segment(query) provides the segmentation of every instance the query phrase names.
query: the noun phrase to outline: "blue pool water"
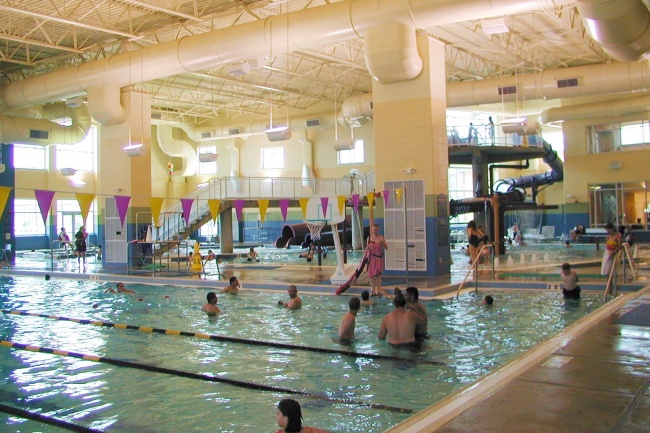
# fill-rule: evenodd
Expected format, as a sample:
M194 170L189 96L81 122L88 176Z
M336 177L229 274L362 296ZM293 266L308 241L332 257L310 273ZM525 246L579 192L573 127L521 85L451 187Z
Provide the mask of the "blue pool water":
M169 286L130 285L137 295L112 295L103 293L108 283L55 279L48 281L26 277L0 279L0 305L5 309L107 322L228 336L249 340L279 342L318 348L336 349L403 358L387 360L211 340L81 324L47 318L2 313L0 337L13 342L101 356L187 372L319 394L330 399L293 396L302 403L306 423L335 432L381 432L411 415L340 402L344 399L419 411L484 375L602 305L601 296L586 294L580 302L565 303L558 292L492 292L496 305L487 308L479 302L486 293L466 295L457 300L424 302L428 311L430 337L419 352L392 349L386 342L376 340L382 317L393 309L388 300L380 299L378 305L361 311L357 317L357 341L351 346L342 346L335 341L339 320L347 309L348 297L303 296L303 310L289 313L275 304L287 294L249 291L234 295L219 295L219 305L223 312L217 319L209 319L200 312L207 290ZM0 395L2 403L110 432L223 432L254 433L276 430L274 404L287 393L245 388L44 353L26 351L0 346ZM1 414L2 431L59 432L57 428ZM438 361L446 365L427 364L420 361Z

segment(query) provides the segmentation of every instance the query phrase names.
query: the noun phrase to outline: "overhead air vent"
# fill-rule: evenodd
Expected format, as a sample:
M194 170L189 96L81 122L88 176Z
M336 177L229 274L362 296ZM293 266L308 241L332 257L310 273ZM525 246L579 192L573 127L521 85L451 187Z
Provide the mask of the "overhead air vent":
M47 140L49 137L49 131L45 130L38 130L30 129L29 132L29 138Z
M335 140L334 145L335 151L350 150L355 149L356 140L351 138L349 139L339 139Z
M152 119L160 120L162 118L162 114L160 113L152 113L151 116Z
M571 78L567 79L557 80L557 88L563 88L576 87L579 85L578 80L577 78Z
M237 135L241 133L240 128L232 128L228 129L228 135Z
M517 86L501 86L503 87L498 87L498 92L499 96L508 95L517 93Z
M204 153L200 153L199 156L199 161L203 163L215 162L218 158L218 154L211 152L206 152Z
M307 120L306 121L306 126L309 127L314 127L322 125L320 119L309 119Z
M205 139L208 138L212 138L212 132L208 131L204 131L206 132L201 132L201 138Z

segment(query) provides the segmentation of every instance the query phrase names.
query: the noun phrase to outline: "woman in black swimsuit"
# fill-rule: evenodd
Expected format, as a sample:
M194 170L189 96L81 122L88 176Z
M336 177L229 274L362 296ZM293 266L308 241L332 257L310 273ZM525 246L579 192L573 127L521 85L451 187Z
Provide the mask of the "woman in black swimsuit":
M479 252L481 243L484 239L484 234L478 229L476 224L474 220L468 221L467 230L467 237L469 245L470 259L470 264L474 263L475 260Z

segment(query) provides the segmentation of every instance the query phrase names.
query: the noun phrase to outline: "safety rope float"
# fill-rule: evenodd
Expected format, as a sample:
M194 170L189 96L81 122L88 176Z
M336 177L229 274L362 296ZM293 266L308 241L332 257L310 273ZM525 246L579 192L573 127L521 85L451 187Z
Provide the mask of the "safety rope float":
M81 324L88 324L98 326L109 327L119 329L127 329L145 332L184 336L251 345L265 346L286 349L290 349L349 356L398 361L404 362L435 365L440 366L450 366L446 362L422 359L412 359L379 354L365 353L335 349L306 346L284 343L255 340L201 333L196 333L144 326L132 325L73 318L14 310L3 309L3 313L10 314L39 317L64 321L69 321Z
M0 340L0 346L29 351L69 357L119 366L172 375L185 378L201 380L209 382L217 382L243 388L304 396L309 398L351 405L367 407L375 409L401 413L412 413L412 409L403 408L381 404L369 403L343 398L337 398L306 391L302 391L262 384L218 377L210 375L179 370L130 361L94 355L85 354L64 350L42 347L14 342L7 340Z
M103 433L105 431L82 426L78 424L43 415L22 409L16 408L15 407L0 403L0 411L10 415L32 420L62 428L68 430L81 433Z

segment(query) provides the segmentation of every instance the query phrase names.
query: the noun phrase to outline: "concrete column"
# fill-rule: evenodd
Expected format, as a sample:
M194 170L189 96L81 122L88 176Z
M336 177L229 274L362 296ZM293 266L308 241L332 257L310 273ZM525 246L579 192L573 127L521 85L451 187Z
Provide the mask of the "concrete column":
M221 253L233 253L234 249L233 236L233 222L232 209L228 209L219 214L220 228L220 247Z
M99 135L97 183L96 190L132 196L126 226L129 240L136 239L136 224L143 221L136 221L136 215L145 214L151 211L150 204L150 196L164 196L159 190L154 187L153 181L155 174L152 168L152 157L153 153L151 134L151 98L148 94L132 91L122 92L120 97L121 103L127 110L127 119L121 124L109 126L103 126ZM140 156L129 156L122 149L126 144L141 143L145 145L145 153ZM106 247L111 235L97 241ZM100 209L104 208L103 200L98 201ZM164 191L164 182L161 187Z
M448 233L448 200L438 200L438 195L448 196L448 147L446 133L446 93L444 44L420 32L417 37L418 52L423 61L423 70L416 79L390 84L382 84L373 79L373 118L375 149L375 172L377 189L382 191L385 181L423 180L425 196L426 254L427 270L421 273L409 272L413 275L443 275L449 273L450 258L448 241L438 238ZM375 219L382 223L383 215L376 215Z
M119 190L121 194L132 196L131 207L137 207L150 208L149 198L152 194L152 174L151 105L151 97L143 93L130 91L122 93L121 98L122 105L126 107L128 112L127 120L122 124L102 127L98 149L99 165L98 175L99 181L98 190L111 192ZM121 149L129 143L144 143L146 150L143 155L130 157Z

